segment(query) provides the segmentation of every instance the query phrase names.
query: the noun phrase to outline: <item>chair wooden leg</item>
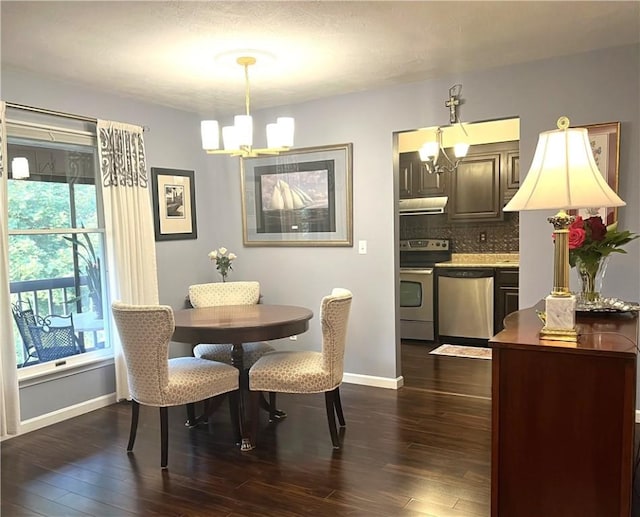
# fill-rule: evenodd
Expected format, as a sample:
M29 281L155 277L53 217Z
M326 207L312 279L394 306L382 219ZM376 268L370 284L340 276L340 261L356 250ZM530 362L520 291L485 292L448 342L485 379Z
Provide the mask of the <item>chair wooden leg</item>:
M185 426L190 428L194 428L198 425L199 421L196 416L195 407L195 403L186 403L187 415L187 421L185 422Z
M168 407L160 407L160 416L161 438L161 469L167 469L168 457Z
M334 402L336 413L340 427L345 427L346 423L344 418L339 391L339 387L336 387L334 391Z
M269 392L269 402L265 399L264 392L261 392L260 401L260 408L269 413L269 421L272 422L285 419L287 415L285 411L280 410L276 408L276 392Z
M276 408L276 392L269 392L269 421L272 422L279 420L287 416L284 412L279 412ZM281 416L280 413L284 414L284 416Z
M235 390L229 393L229 402L230 416L232 424L232 428L234 436L235 443L239 445L241 443L242 437L240 429L239 412L239 392Z
M129 440L127 447L127 452L132 452L136 436L139 416L139 403L133 399L131 402L132 405L131 422Z
M260 400L262 396L261 392L257 391L249 391L249 400L251 423L251 443L256 446L259 424L259 412Z
M325 397L326 411L333 447L335 449L340 449L340 444L335 419L335 414L334 391L325 391Z
M225 398L226 394L222 394L205 400L205 404L206 412L203 416L207 421L220 406Z

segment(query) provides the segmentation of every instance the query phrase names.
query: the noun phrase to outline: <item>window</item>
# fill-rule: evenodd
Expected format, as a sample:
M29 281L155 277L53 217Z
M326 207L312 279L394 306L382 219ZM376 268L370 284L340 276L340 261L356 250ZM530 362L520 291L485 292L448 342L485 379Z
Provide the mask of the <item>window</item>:
M104 250L104 229L99 190L95 128L87 128L86 121L78 128L76 122L44 117L45 121L24 120L24 115L15 111L11 114L7 111L8 202L10 291L13 308L17 367L23 370L39 371L77 363L83 360L111 355L103 316L107 302ZM17 171L13 165L25 159L28 163L28 176L22 179L13 178Z

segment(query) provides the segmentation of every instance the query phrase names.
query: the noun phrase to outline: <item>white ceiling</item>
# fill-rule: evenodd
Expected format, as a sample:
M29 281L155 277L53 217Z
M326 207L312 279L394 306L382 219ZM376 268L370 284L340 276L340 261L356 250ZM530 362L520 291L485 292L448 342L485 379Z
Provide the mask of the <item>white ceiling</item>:
M323 1L271 2L61 1L1 1L1 63L69 80L122 95L207 115L242 111L244 75L241 66L218 64L213 56L226 51L247 48L269 52L277 57L275 63L260 62L250 69L252 109L257 109L306 101L333 95L452 75L473 69L494 67L638 42L640 38L640 1L455 2L399 1L327 2Z

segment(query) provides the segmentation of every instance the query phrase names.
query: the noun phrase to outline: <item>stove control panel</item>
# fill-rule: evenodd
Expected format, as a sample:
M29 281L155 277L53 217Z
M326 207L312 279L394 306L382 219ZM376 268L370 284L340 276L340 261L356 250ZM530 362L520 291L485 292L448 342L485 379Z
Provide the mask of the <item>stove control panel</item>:
M400 251L448 251L450 248L450 239L409 239L400 241Z

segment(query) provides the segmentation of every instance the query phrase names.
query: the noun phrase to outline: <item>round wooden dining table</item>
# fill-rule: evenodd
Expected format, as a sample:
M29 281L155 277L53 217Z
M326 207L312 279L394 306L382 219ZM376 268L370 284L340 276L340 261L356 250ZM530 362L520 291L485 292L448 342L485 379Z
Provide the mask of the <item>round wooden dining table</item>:
M241 450L246 451L254 449L245 424L245 416L243 391L248 389L248 378L245 374L243 362L243 343L278 339L300 334L308 330L310 320L313 316L313 311L303 307L286 305L253 304L255 305L236 305L193 308L174 311L175 330L171 340L194 345L202 343L217 344L232 344L231 364L240 370L240 430L242 435Z

